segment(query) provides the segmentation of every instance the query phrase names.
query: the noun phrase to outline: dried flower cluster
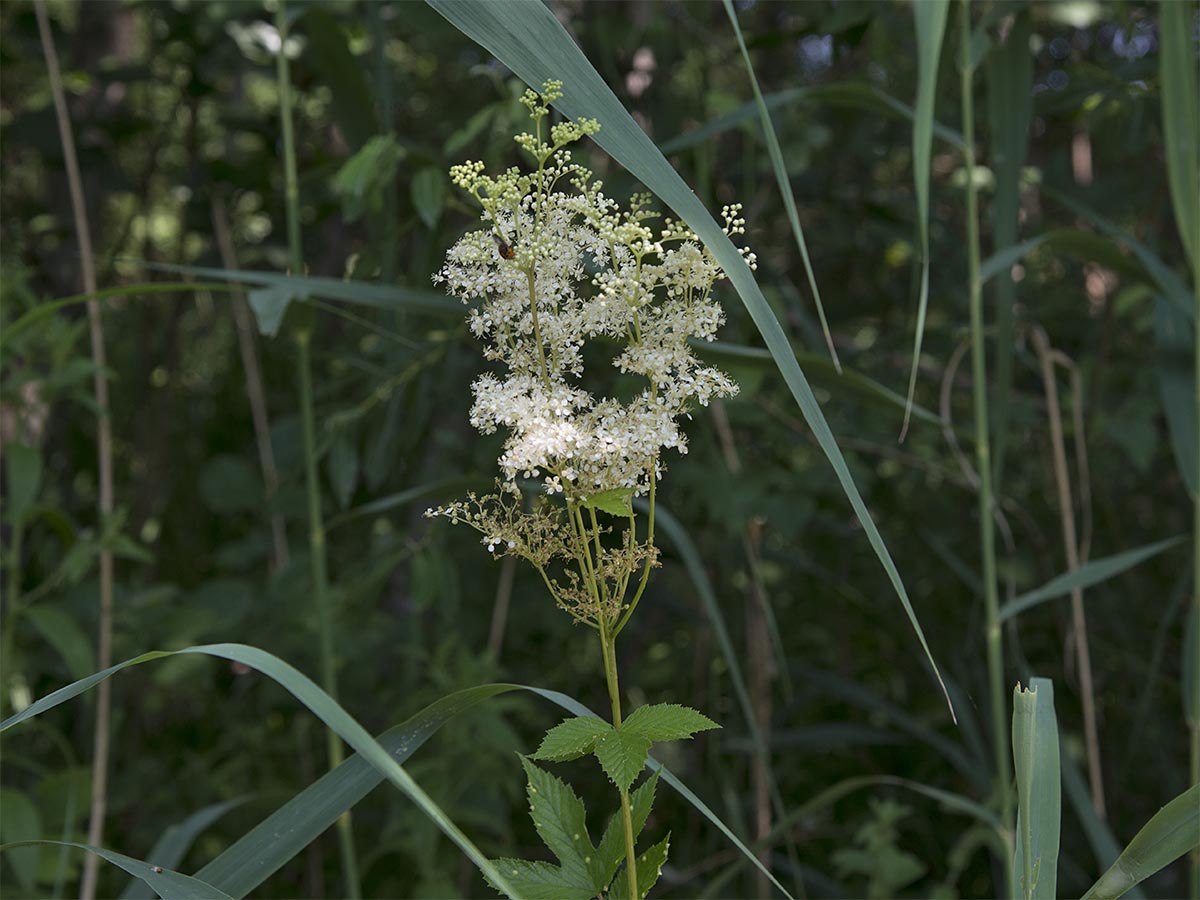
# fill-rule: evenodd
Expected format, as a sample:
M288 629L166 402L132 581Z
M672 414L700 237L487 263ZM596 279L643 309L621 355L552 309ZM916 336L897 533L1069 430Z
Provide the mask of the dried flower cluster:
M452 181L478 199L486 227L467 234L452 247L434 281L465 302L482 301L469 315L470 331L487 343L486 358L504 363L504 375L483 374L474 384L471 423L484 434L507 428L508 434L500 460L502 493L428 511L476 527L492 553L513 553L529 560L540 570L559 603L585 622L619 615L628 582L638 567L652 564L655 552L649 541L638 542L630 497L651 492L661 474L663 449L688 450L678 418L695 405L735 394L738 386L723 372L704 364L692 353L688 339L712 340L725 315L710 290L723 271L690 230L668 219L657 233L650 226L649 195L636 195L624 212L587 169L573 162L568 146L599 129L595 120L556 123L542 139L550 102L561 96L561 82L547 82L540 94L528 90L523 98L537 131L515 139L534 159L537 171L525 173L515 167L494 178L476 161L452 168ZM583 348L591 340L618 344L613 365L622 372L643 376L646 386L629 400L595 396L578 385L584 373ZM531 512L522 511L518 479L541 479L547 494L562 495L562 503L540 501ZM596 521L596 510L630 519L620 541L600 540L609 530ZM745 233L737 205L723 210L727 235ZM569 566L565 583L550 578L547 568L558 557Z

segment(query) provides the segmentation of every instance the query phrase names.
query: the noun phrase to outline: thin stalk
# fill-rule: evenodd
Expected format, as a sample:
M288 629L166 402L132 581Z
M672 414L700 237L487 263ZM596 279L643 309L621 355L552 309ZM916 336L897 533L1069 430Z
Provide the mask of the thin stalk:
M62 83L61 72L44 0L36 0L34 7L51 89L66 171L75 229L80 251L81 273L85 293L94 294L97 288L92 244L74 139ZM97 415L97 443L99 484L98 513L102 533L111 519L114 503L112 440L106 357L101 311L98 300L92 299L87 302L91 349L95 368L93 384ZM95 847L102 844L107 801L107 784L111 703L111 685L105 680L98 689L93 748L92 797L87 842ZM104 669L111 665L114 576L113 554L105 548L99 556L99 592L98 667ZM99 857L89 853L85 860L79 896L86 898L96 894Z
M1040 362L1051 439L1054 471L1060 514L1060 523L1069 573L1077 571L1081 564L1064 438L1052 352L1048 337L1042 328L1036 326L1031 333L1033 344ZM1094 810L1100 819L1106 819L1105 801L1092 671L1082 588L1075 587L1071 592L1072 616L1082 707L1090 786Z
M638 587L626 610L612 632L614 642L616 637L623 629L628 622L643 594L647 584L653 561L653 557L647 557ZM646 544L652 554L654 545L655 502L657 477L652 464L648 500L648 529Z
M606 682L610 696L613 724L614 728L620 728L622 717L615 651L615 638L608 633L606 625L601 624L600 635L605 668ZM638 898L636 864L636 854L634 840L630 799L628 791L620 790L621 809L626 853L626 873L630 898Z
M1200 453L1194 461L1197 487L1197 494L1193 499L1193 594L1194 613L1192 617L1193 633L1190 637L1193 647L1200 649ZM1195 245L1192 257L1193 261L1194 321L1193 371L1196 405L1195 411L1196 421L1200 423L1200 226L1194 230ZM1200 710L1193 710L1197 718L1191 723L1190 772L1191 784L1200 783ZM1190 895L1193 900L1200 900L1200 850L1194 850L1192 857Z
M974 68L971 61L970 3L963 1L959 17L960 33L959 37L962 119L966 184L968 272L976 464L979 481L978 509L986 615L986 649L998 799L1005 831L1013 828L1010 795L1012 773L1008 742L1007 703L1004 686L1002 633L1000 624L994 528L994 504L990 451L984 327L980 270L980 245L975 170L973 85ZM1004 869L1006 896L1012 896L1012 860L1006 859L1001 861Z
M277 468L270 438L269 422L261 367L257 351L255 331L243 292L238 288L232 291L231 303L238 335L239 348L246 377L246 392L250 407L261 471L267 497L273 499L277 492L279 481ZM232 270L237 269L237 260L228 223L228 217L221 194L214 191L211 203L211 214L217 246L224 268ZM272 570L278 571L287 565L289 558L286 530L282 515L273 512L270 521L273 544Z
M329 595L326 547L317 464L318 456L316 440L310 341L312 328L306 323L295 330L296 356L303 430L312 587L319 635L322 687L336 701L338 696L336 660L333 641L333 614ZM276 10L276 25L281 46L276 59L285 170L285 195L290 267L296 273L303 272L299 209L299 192L291 108L290 72L286 53L288 26L285 4L280 2ZM338 818L337 827L345 894L352 900L362 897L350 815L348 811ZM331 730L326 730L328 766L333 770L344 760L344 752L340 738Z

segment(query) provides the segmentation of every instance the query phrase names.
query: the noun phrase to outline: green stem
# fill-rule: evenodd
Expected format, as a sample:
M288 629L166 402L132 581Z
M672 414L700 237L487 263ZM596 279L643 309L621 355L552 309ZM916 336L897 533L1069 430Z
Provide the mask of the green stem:
M1193 601L1194 607L1192 619L1193 632L1190 638L1193 647L1200 650L1200 453L1194 461L1196 478L1197 493L1193 500ZM1200 423L1200 218L1197 218L1198 226L1194 232L1193 265L1194 321L1193 371L1196 408L1196 421ZM1191 739L1190 768L1191 784L1200 783L1200 708L1192 711L1196 718L1190 725ZM1200 900L1200 849L1194 849L1192 853L1190 896L1193 900ZM1184 690L1195 690L1195 685L1189 685Z
M318 456L316 440L310 341L312 327L306 323L295 330L296 356L303 430L312 588L318 629L323 689L336 701L338 697L336 663L333 640L333 616L329 594L326 547L317 464ZM297 273L303 272L299 208L299 195L295 147L291 110L292 105L289 64L286 55L288 28L285 4L281 2L276 11L276 25L280 41L280 50L276 59L285 172L285 194L290 268ZM345 894L351 900L361 897L357 862L350 816L348 811L338 818L337 827ZM335 769L345 759L341 739L331 730L326 730L328 767Z
M1007 706L1004 684L1002 635L999 612L994 530L994 504L990 453L986 366L980 270L980 245L975 170L973 87L974 70L970 50L970 4L964 1L959 15L961 94L966 184L968 272L976 460L979 479L979 516L986 612L986 643L997 788L1003 826L1008 833L1013 827L1010 796L1011 764L1008 741ZM1007 896L1012 896L1012 861L1006 858L1002 863L1005 874Z
M648 556L645 563L641 579L637 589L625 612L613 630L613 640L620 633L628 622L643 594L647 584L654 557ZM653 554L654 540L655 508L656 486L657 478L652 460L649 474L650 482L648 501L649 510L648 515L648 531L646 542L648 552Z
M600 628L600 635L605 668L606 681L611 703L613 726L619 728L622 721L620 697L615 652L615 636L609 634L607 626L602 624ZM629 791L621 789L620 793L622 820L625 841L626 859L626 872L629 896L633 898L639 898L637 885L636 856Z

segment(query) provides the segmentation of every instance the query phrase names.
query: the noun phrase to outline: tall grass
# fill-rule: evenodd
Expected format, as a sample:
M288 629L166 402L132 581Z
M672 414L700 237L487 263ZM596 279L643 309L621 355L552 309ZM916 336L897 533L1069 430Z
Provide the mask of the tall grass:
M336 701L338 697L336 648L334 644L335 622L329 585L325 529L321 501L312 375L311 343L313 331L312 309L306 306L292 311L296 366L302 424L306 498L308 515L311 585L319 644L322 687ZM291 84L288 55L288 17L285 2L276 7L275 22L280 44L276 59L282 135L286 219L290 266L293 273L303 274L303 255L300 225L300 201L292 117ZM348 811L338 818L337 830L345 895L352 900L362 897L352 823ZM336 769L344 760L341 738L331 729L326 732L328 769Z

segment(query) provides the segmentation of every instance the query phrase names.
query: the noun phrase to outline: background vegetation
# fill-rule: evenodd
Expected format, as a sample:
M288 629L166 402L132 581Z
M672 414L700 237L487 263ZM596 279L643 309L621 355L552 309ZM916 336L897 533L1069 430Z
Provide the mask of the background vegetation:
M99 556L116 555L112 660L218 640L256 644L320 679L323 633L331 642L341 704L375 734L453 690L499 680L551 688L603 709L593 642L550 604L532 572L493 562L466 530L429 526L420 512L492 477L498 441L478 438L467 422L470 382L484 366L454 306L439 307L428 278L477 213L448 183L448 166L470 156L497 168L516 163L523 83L424 3L297 3L287 15L302 245L289 249L275 13L256 2L48 3L74 132L100 288L121 288L103 303L116 511L101 523L93 358L82 304L27 318L32 308L85 290L60 138L33 6L0 4L4 527L3 713L97 670ZM813 896L994 896L999 875L987 830L928 793L856 778L889 775L998 806L987 670L972 403L956 5L936 75L928 209L929 305L910 428L900 443L921 270L912 116L921 59L910 5L844 1L738 4L738 20L769 106L843 374L831 364L733 28L721 3L557 2L551 7L613 90L710 210L742 200L762 290L787 331L906 586L959 714L955 726L883 570L769 357L742 350L719 355L743 386L740 397L694 416L690 454L673 461L659 500L679 522L623 648L623 679L639 701L687 701L725 726L667 751L665 762L769 863L789 890ZM1196 449L1189 274L1166 167L1158 5L1080 2L975 6L980 45L975 108L985 287L1000 603L1032 590L1070 568L1061 529L1069 509L1081 560L1118 554L1191 532ZM1004 620L1004 685L1052 677L1065 760L1060 893L1080 895L1151 815L1190 785L1186 617L1195 615L1188 537L1086 589L1091 690L1081 682L1070 597L1044 601ZM178 655L115 679L104 845L146 860L166 830L188 820L177 870L193 873L326 770L325 729L290 696L242 664ZM447 723L404 767L489 856L535 854L518 759L560 712L523 692L491 699ZM3 837L84 840L88 825L95 698L90 692L4 738ZM333 626L322 633L312 591L295 302L273 337L257 335L243 295L200 267L298 273L348 281L343 299L313 303L311 358ZM382 788L353 810L363 895L443 897L487 894L475 869L412 802ZM655 821L675 834L660 896L769 896L770 886L679 796L661 788ZM56 896L76 890L84 854L43 847L4 855L4 896ZM344 866L332 830L256 889L258 896L344 896ZM259 326L297 295L293 285L248 285ZM724 285L730 345L762 346L736 294ZM1143 885L1147 896L1178 897L1189 889L1182 861ZM1088 785L1086 703L1094 703L1103 799ZM588 161L618 197L639 186L597 149ZM101 868L99 894L119 895L128 876ZM1195 5L1182 3L1186 48L1195 56ZM366 283L412 288L377 298ZM764 765L747 712L770 750ZM1058 363L1049 393L1042 360Z

